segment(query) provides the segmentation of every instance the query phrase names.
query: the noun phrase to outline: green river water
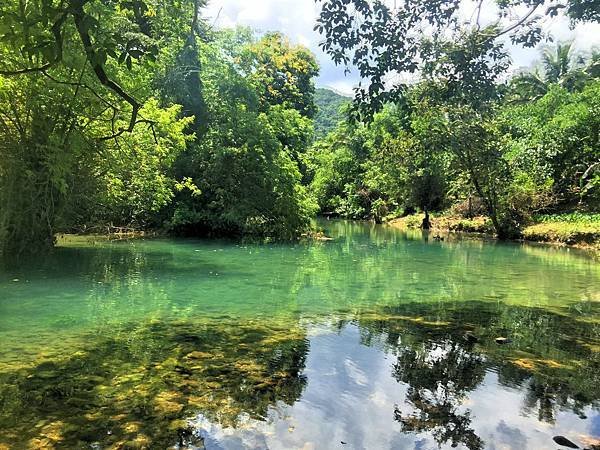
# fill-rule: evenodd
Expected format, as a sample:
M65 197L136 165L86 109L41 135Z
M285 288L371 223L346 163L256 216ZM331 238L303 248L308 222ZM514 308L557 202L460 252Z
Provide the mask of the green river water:
M585 449L600 444L600 263L587 255L573 250L447 237L442 243L420 233L361 223L333 221L320 223L333 241L259 244L219 240L148 239L113 242L79 238L64 241L52 255L20 264L0 266L0 449L208 448L217 449L557 449L553 437L561 434ZM509 344L496 344L497 337L510 338ZM465 333L478 338L471 343Z

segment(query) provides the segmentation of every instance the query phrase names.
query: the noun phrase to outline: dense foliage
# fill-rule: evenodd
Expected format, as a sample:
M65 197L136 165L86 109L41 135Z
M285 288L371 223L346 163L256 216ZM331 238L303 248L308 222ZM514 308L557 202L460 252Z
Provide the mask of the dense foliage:
M511 64L505 42L508 36L512 43L532 48L544 39L543 18L565 13L573 23L599 20L597 2L572 1L562 4L543 0L483 2L468 5L453 0L436 2L404 0L396 2L353 0L321 0L321 13L315 28L324 36L322 47L336 63L356 68L368 86L357 86L352 117L356 122L376 124L391 103L400 106L403 116L399 122L404 136L396 129L394 138L400 137L400 143L388 138L386 144L372 147L369 142L385 136L377 126L368 127L369 140L359 126L362 150L355 151L353 180L345 180L333 199L340 205L337 210L344 214L375 217L397 207L430 209L434 200L438 205L468 199L468 215L473 214L472 197L476 197L500 238L515 237L534 212L555 206L597 208L597 173L599 165L597 106L595 100L598 73L597 54L583 62L580 58L574 63L569 44L546 49L543 55L545 73L521 74L508 84L502 81ZM420 175L419 182L409 181L410 187L421 191L421 200L411 200L412 194L405 193L399 199L397 186L406 186L404 177L394 176L396 188L372 187L373 180L384 180L391 170L380 163L375 174L364 166L378 160L389 161L390 145L396 158L404 146L410 148L406 153L426 166L411 166L415 161L395 161L404 168L396 172ZM403 82L410 74L419 75L420 81L414 85ZM323 192L323 179L317 173L315 191ZM483 19L482 10L487 8L498 17ZM331 180L339 180L339 175L327 174ZM333 205L322 201L322 209ZM378 158L373 152L387 154Z
M314 83L319 68L312 54L303 47L292 45L282 34L272 33L257 37L251 30L210 31L200 18L201 0L108 2L98 0L61 2L42 0L24 5L16 0L1 4L0 124L0 252L34 251L51 247L59 232L155 228L188 233L254 234L279 238L290 238L305 230L316 208L301 183L304 153L313 139Z
M356 65L369 87L359 87L352 107L346 98L313 85L319 69L314 56L279 33L258 34L248 29L214 31L200 18L204 0L35 0L28 2L7 0L0 7L0 252L35 251L53 246L56 233L121 229L156 229L190 235L251 235L290 239L306 231L316 211L379 221L398 215L451 208L464 216L487 215L499 237L516 236L537 214L581 210L597 211L600 206L599 98L600 94L598 53L582 58L567 43L543 49L542 66L504 81L509 61L501 36L510 36L515 43L531 47L542 39L537 11L553 17L557 10L549 1L499 2L498 21L486 26L479 19L484 2L475 5L473 23L462 20L458 1L428 2L397 2L395 9L380 2L325 0L316 28L325 35L323 47L336 62ZM598 20L593 3L571 1L563 10L574 22ZM419 80L411 84L390 82L390 74L420 73ZM510 11L524 5L531 9L515 23L506 23Z
M167 224L173 230L186 233L255 234L279 237L293 237L306 228L315 208L300 181L302 156L312 139L313 131L311 116L314 110L312 77L316 74L317 67L311 55L302 48L291 46L285 38L278 34L269 34L257 41L246 31L225 33L214 42L203 45L201 75L207 120L204 126L205 131L190 145L175 165L176 179L185 180L179 187Z
M373 218L377 220L421 210L442 210L452 207L452 211L468 218L482 213L490 218L497 232L506 236L518 235L522 226L531 222L537 213L570 210L598 210L600 197L599 98L600 80L590 75L578 85L568 88L558 82L548 83L547 92L541 96L534 94L525 101L514 100L526 94L521 83L510 82L498 88L500 99L489 104L485 111L469 105L439 102L440 83L425 81L408 88L400 103L388 103L367 122L357 121L343 123L311 149L312 175L310 187L322 211L352 218Z

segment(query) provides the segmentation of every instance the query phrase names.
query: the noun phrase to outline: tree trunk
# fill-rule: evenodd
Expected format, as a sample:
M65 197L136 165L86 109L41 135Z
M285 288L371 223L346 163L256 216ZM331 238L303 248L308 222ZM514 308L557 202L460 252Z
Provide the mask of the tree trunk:
M424 218L422 222L421 228L424 230L428 230L431 229L431 224L428 211L427 208L424 208L425 217Z

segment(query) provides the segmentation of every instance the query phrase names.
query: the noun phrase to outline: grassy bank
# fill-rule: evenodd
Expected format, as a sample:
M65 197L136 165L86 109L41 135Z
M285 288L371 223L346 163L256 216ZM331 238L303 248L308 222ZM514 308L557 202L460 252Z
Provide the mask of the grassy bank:
M535 223L528 226L523 230L523 236L525 240L544 242L553 242L568 245L591 246L600 249L600 214L593 214L571 213L570 214L552 215L543 215L535 217Z
M567 214L545 215L536 216L533 222L522 229L522 238L527 241L542 242L596 249L600 250L600 214L571 213ZM450 215L446 213L431 214L432 231L437 232L463 232L487 234L492 235L494 231L491 222L487 217L479 216L469 219ZM389 221L394 226L409 228L420 228L423 218L423 214L416 214Z

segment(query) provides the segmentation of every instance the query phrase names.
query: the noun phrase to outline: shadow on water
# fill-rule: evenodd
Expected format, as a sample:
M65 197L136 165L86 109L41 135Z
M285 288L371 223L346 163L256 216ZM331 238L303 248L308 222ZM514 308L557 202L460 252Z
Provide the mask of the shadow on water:
M270 405L277 401L291 404L301 396L307 379L301 374L309 345L301 329L276 324L264 325L255 322L231 323L224 320L220 323L156 322L121 330L112 338L97 342L90 336L90 346L61 359L46 361L34 367L0 374L0 443L12 444L16 448L166 448L171 445L201 445L200 439L186 420L199 411L212 420L234 427L242 412L256 419L264 418Z
M112 241L106 240L85 246L85 240L80 243L55 248L51 253L42 258L35 256L23 256L18 259L0 256L0 280L26 276L34 280L39 277L60 279L76 277L91 278L95 281L100 281L142 273L156 273L166 278L170 276L192 275L204 272L206 268L215 271L223 270L223 266L217 265L208 253L195 254L193 245L196 241L201 246L206 246L208 241L188 240L134 239L126 241ZM193 257L193 265L185 265L180 263L181 250ZM218 248L220 244L231 246L231 242L210 241L211 247Z

